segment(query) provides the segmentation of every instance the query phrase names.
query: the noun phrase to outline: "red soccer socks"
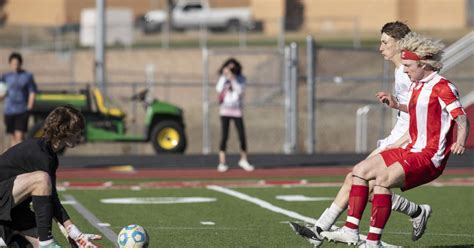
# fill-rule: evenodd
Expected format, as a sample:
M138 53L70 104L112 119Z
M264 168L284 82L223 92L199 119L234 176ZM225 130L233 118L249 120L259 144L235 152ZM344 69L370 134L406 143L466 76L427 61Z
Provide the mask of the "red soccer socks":
M368 186L360 185L352 185L350 192L349 198L348 215L346 221L345 226L352 229L358 229L360 220L366 206L368 199L369 190Z
M391 194L374 194L373 196L372 207L370 227L368 237L367 235L367 240L378 241L381 237L383 229L389 218L391 211L392 198Z

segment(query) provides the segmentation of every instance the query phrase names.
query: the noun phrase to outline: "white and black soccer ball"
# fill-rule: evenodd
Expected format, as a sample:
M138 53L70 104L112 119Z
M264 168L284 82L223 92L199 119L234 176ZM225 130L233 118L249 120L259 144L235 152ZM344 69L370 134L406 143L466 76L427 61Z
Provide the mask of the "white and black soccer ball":
M118 244L120 248L147 248L149 243L149 239L147 233L144 228L139 225L133 224L132 224L124 227L123 227L118 236L117 241Z
M4 97L6 95L7 91L7 86L5 82L0 82L0 97Z

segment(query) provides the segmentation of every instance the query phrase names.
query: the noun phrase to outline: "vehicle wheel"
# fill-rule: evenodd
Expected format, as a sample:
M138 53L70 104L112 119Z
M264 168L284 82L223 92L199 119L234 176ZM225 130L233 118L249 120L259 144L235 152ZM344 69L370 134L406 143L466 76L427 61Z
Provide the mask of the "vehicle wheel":
M143 33L146 34L151 34L160 32L162 29L162 24L145 24L143 27Z
M178 122L170 120L165 120L167 121L162 121L155 125L153 128L150 139L157 154L158 153L183 153L186 148L186 138L184 130L183 125Z
M233 20L229 20L229 22L227 24L227 30L231 32L234 32L235 33L240 31L240 21L236 19L231 19Z
M39 138L43 136L43 129L44 121L40 121L40 122L35 123L32 128L30 128L26 135L27 138ZM67 148L64 148L57 152L58 155L63 155L66 149Z

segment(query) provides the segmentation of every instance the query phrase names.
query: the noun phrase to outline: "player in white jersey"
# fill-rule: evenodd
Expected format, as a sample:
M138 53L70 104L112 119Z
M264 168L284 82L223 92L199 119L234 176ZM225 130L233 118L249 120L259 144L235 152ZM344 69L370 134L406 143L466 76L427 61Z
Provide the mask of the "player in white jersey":
M381 30L380 46L379 51L385 60L390 60L395 66L395 81L394 86L395 96L402 105L408 103L408 93L411 82L407 75L403 71L404 69L401 63L400 52L397 46L397 42L411 31L406 24L397 21L388 23L383 26ZM304 237L313 245L318 246L322 244L323 239L320 235L321 232L329 230L343 211L348 207L349 195L352 183L352 172L346 176L344 183L330 207L323 212L314 226L309 229L296 223L290 222L291 228L298 234ZM393 194L392 204L392 209L410 216L413 221L413 240L418 240L422 235L426 226L428 218L431 212L430 206L426 205L419 205L397 194ZM407 133L409 124L409 117L407 113L399 111L397 121L389 136L378 142L378 148L373 151L368 157L372 156L390 147L399 147L407 143L408 139L403 135ZM384 92L378 92L376 96L389 94Z
M397 120L394 126L391 131L389 136L377 142L377 149L372 152L371 155L377 154L388 147L394 146L397 142L401 144L395 145L396 146L400 146L405 140L401 140L401 139L408 129L409 121L409 115L406 113L398 110L397 115ZM390 58L385 58L391 60L395 65L396 67L395 71L394 94L397 100L402 104L407 104L408 100L408 93L411 82L407 75L403 72L404 68L400 61L398 52L397 55ZM394 37L386 36L381 38L384 39L391 40ZM376 95L387 94L384 92L380 92ZM382 51L382 47L381 45L381 53Z

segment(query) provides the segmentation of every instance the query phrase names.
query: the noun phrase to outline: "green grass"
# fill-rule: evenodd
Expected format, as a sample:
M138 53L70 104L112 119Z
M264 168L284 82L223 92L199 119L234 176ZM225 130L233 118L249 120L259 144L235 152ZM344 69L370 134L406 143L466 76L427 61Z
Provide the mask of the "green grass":
M110 223L113 231L117 234L122 227L128 224L140 224L148 231L152 247L310 247L306 241L292 233L285 221L294 220L284 215L272 212L256 205L222 193L203 188L184 188L180 189L149 189L137 191L125 190L68 190L60 194L72 195L103 222ZM474 227L473 223L474 209L474 187L438 187L424 186L401 194L420 203L430 204L433 208L433 213L424 237L415 243L411 241L411 224L406 216L393 212L384 232L383 240L391 244L416 247L423 246L474 246ZM258 188L232 188L235 190L266 201L276 206L310 217L318 217L332 201L310 202L287 202L276 199L276 195L303 195L313 197L320 196L333 197L339 188L333 187L322 188L308 187L262 187ZM217 198L216 202L204 203L145 205L121 205L103 204L99 201L104 198L133 197L190 197L193 196ZM70 205L66 205L73 220L85 232L98 232L75 211ZM365 212L361 227L362 234L367 234L370 204ZM324 247L346 247L344 244L325 243ZM115 247L111 242L104 240L99 243L105 247ZM201 225L200 221L211 221L217 223L213 226ZM337 225L341 226L345 217L345 212L339 219Z

